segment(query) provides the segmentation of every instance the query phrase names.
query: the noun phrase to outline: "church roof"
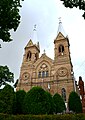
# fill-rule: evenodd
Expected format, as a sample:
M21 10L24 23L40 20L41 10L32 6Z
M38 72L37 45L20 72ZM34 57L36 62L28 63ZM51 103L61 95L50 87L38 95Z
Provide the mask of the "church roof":
M45 54L47 53L43 53L39 59L34 63L36 67L38 63L39 64L44 61L48 62L50 65L53 65L54 60L53 60L49 57Z
M30 39L25 48L25 49L31 47L36 47L39 51L40 53L40 49L39 42L36 43L38 44L34 44L32 40Z
M27 45L26 46L26 47L33 46L33 43L31 39L30 39Z

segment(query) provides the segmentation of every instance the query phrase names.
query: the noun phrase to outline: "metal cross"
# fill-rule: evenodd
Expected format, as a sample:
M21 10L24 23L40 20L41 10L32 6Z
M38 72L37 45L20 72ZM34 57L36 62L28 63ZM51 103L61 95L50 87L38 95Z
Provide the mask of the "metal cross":
M57 18L59 19L59 23L61 23L61 17Z
M35 23L33 31L36 31L36 27L37 25Z

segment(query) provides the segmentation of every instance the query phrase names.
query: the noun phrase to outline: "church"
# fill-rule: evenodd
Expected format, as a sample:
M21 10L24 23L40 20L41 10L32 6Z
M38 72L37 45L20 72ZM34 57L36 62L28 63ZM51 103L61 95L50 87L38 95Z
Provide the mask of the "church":
M62 23L60 20L59 23L57 34L52 44L54 44L54 59L52 59L46 55L45 50L44 52L39 58L40 50L39 41L37 44L33 43L32 39L29 40L27 45L25 47L24 52L23 59L20 71L20 74L16 90L25 90L26 92L30 90L33 86L41 86L44 90L48 91L53 95L56 93L60 94L66 103L68 102L68 100L70 92L75 91L79 92L78 91L77 85L74 78L73 66L72 64L70 52L70 45L68 36L65 35L61 28L62 28Z

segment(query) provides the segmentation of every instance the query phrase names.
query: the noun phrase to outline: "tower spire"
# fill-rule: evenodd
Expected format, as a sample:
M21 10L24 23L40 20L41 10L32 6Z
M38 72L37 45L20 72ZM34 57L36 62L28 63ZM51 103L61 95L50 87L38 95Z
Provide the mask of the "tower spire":
M35 24L33 28L33 36L32 40L35 44L36 43L38 42L37 37L37 25Z
M63 28L61 20L61 17L59 17L59 24L57 34L57 36L60 31L64 36L65 38L67 36Z

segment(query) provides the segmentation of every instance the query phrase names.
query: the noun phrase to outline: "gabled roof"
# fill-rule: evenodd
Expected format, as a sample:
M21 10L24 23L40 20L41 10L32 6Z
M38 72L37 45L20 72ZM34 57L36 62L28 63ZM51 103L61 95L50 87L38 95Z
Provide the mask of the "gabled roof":
M47 53L43 53L40 58L43 58L48 60L53 63L53 60L49 57L45 54Z
M36 47L40 53L40 49L39 42L36 44L35 45L31 39L30 39L25 48L26 49L27 48Z
M31 39L30 39L27 45L26 46L26 47L33 46L33 43Z
M50 58L44 53L45 54L42 54L40 58L34 63L35 65L35 67L42 62L47 62L51 65L53 65L54 60L53 60Z
M66 38L67 37L63 37L65 36L60 32L59 32L56 38L56 40L61 40Z

